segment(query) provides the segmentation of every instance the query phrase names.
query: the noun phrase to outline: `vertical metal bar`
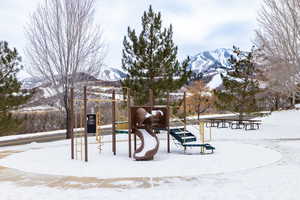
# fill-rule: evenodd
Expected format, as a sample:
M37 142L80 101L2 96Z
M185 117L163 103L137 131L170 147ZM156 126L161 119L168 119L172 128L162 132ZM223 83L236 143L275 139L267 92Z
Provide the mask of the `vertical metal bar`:
M71 137L71 159L74 159L74 89L72 86L70 93L70 111L71 109L70 118L71 118L70 121L70 129L71 133L70 131Z
M84 114L83 118L84 124L84 137L85 153L85 162L88 162L88 142L87 127L87 86L84 86Z
M131 107L130 109L131 103L130 94L130 90L131 89L127 88L127 102L128 118L128 141L129 155L130 159L132 154L131 149Z
M115 99L115 90L113 90L112 93L112 150L114 155L116 155L116 123L115 125L116 120Z
M186 130L186 113L187 115L186 110L186 92L184 92L184 100L183 98L184 102L184 130Z
M170 103L170 96L168 91L167 96L167 117L166 115L167 123L167 152L170 153L170 105L169 107Z
M137 149L137 137L135 132L134 134L134 151L138 150Z

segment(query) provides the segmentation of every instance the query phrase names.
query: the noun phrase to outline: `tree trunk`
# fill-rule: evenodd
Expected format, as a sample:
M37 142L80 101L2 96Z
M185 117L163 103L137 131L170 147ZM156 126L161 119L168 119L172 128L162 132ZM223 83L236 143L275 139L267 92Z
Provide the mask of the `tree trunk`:
M71 126L70 128L71 122L70 124L71 116L71 111L69 107L70 103L69 105L69 98L68 91L66 88L64 96L64 107L66 114L65 120L66 128L67 132L66 130L66 139L70 139L71 137Z
M276 111L279 110L279 97L277 96L275 96L275 109Z
M242 119L243 121L243 113L239 113L239 118L240 122L239 122L240 124Z
M294 107L296 103L294 102L296 101L295 92L293 92L292 95L291 102L291 106Z
M66 139L70 139L71 137L71 131L72 127L69 125L73 124L71 122L71 111L68 109L66 109L66 128L67 130L66 135Z

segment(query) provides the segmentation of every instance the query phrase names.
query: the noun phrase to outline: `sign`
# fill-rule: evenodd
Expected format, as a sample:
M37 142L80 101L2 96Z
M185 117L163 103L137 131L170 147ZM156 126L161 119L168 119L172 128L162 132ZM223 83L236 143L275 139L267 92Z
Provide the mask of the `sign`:
M87 114L87 133L96 133L96 127L97 129L96 124L96 114Z

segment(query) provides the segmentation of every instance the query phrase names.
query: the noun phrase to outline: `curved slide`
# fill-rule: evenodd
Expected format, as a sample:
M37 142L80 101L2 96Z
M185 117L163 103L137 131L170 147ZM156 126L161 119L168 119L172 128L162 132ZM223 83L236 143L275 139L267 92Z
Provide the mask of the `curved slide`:
M154 160L153 159L154 155L156 154L159 148L159 141L155 133L154 134L151 130L143 129L136 129L135 131L137 136L140 138L141 144L134 153L134 158L138 161Z

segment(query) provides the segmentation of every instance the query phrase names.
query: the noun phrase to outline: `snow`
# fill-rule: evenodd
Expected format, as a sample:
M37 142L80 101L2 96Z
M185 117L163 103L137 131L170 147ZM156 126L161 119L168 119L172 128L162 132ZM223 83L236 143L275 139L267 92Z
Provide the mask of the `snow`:
M217 148L213 155L199 155L199 148L188 149L186 154L172 143L170 154L166 153L166 147L165 134L160 134L160 149L153 161L137 162L128 158L126 135L118 135L117 156L112 156L111 149L110 137L104 137L103 153L99 154L95 142L95 138L89 138L89 162L73 161L69 159L69 141L62 141L47 143L23 145L0 148L0 153L11 151L22 151L0 159L0 185L1 189L0 200L29 200L33 199L54 200L62 200L103 199L107 200L124 199L137 200L170 199L175 200L188 199L195 200L199 199L222 200L226 199L235 200L258 200L265 199L280 200L284 199L291 200L298 200L300 195L300 125L297 120L300 114L299 110L273 112L271 116L262 118L263 124L259 131L250 131L212 128L213 141L210 143ZM187 127L197 135L196 125ZM2 168L3 164L11 168ZM52 174L60 174L64 176L56 176Z
M222 84L222 81L221 74L215 74L217 75L213 76L212 80L207 84L207 87L212 90L217 88L218 87Z
M271 116L262 118L255 118L263 120L263 122L259 130L255 131L249 131L241 130L221 129L216 128L212 129L213 137L217 140L229 140L233 141L240 140L251 140L266 139L270 140L293 139L300 139L300 124L296 121L300 115L300 111L296 110L288 110L290 111L278 112L272 112ZM196 128L199 126L197 125L193 126L189 126Z
M199 156L200 148L187 149L188 154L186 156L181 149L178 149L172 144L172 154L166 153L166 142L161 141L160 150L156 155L153 161L137 162L130 159L126 156L128 151L126 142L119 142L117 145L118 152L116 157L112 156L110 145L104 144L104 151L99 155L98 149L96 148L96 144L89 145L89 162L85 163L78 161L73 161L69 159L69 144L58 146L44 147L38 150L35 144L33 149L4 158L0 160L0 165L28 172L33 172L41 174L64 175L71 176L104 178L147 177L193 176L204 174L210 174L231 172L260 167L280 160L281 156L278 152L261 147L233 142L215 142L211 144L217 147L216 153L208 156ZM145 147L147 149L152 149L154 144L149 142ZM24 163L30 163L30 165L24 165ZM70 166L66 168L60 166ZM251 155L251 157L244 156Z
M215 118L230 117L237 116L237 114L231 113L227 114L213 114L201 115L200 114L199 119L206 119ZM189 116L191 117L187 117L187 119L198 119L198 117L196 116Z
M144 138L144 147L142 151L138 153L135 154L136 157L142 157L149 151L155 148L156 144L156 142L155 138L150 135L145 129L138 129L142 134Z
M44 105L42 106L37 106L29 107L25 107L21 109L18 110L18 112L26 112L39 111L46 112L44 111L55 110L59 110L56 108L48 105Z
M230 64L228 60L233 53L232 49L229 49L221 48L211 51L205 51L201 52L195 56L193 57L192 57L190 66L192 70L198 73L204 73L204 74L217 71L218 68L229 68Z
M57 131L41 132L37 133L25 134L18 135L6 136L0 137L0 142L3 141L10 141L20 139L26 139L38 137L43 136L50 136L58 134L65 134L66 132L66 130L57 130Z
M57 90L53 88L49 87L44 87L46 88L41 88L43 92L45 98L53 97L53 96L57 95ZM61 89L60 87L59 92Z

